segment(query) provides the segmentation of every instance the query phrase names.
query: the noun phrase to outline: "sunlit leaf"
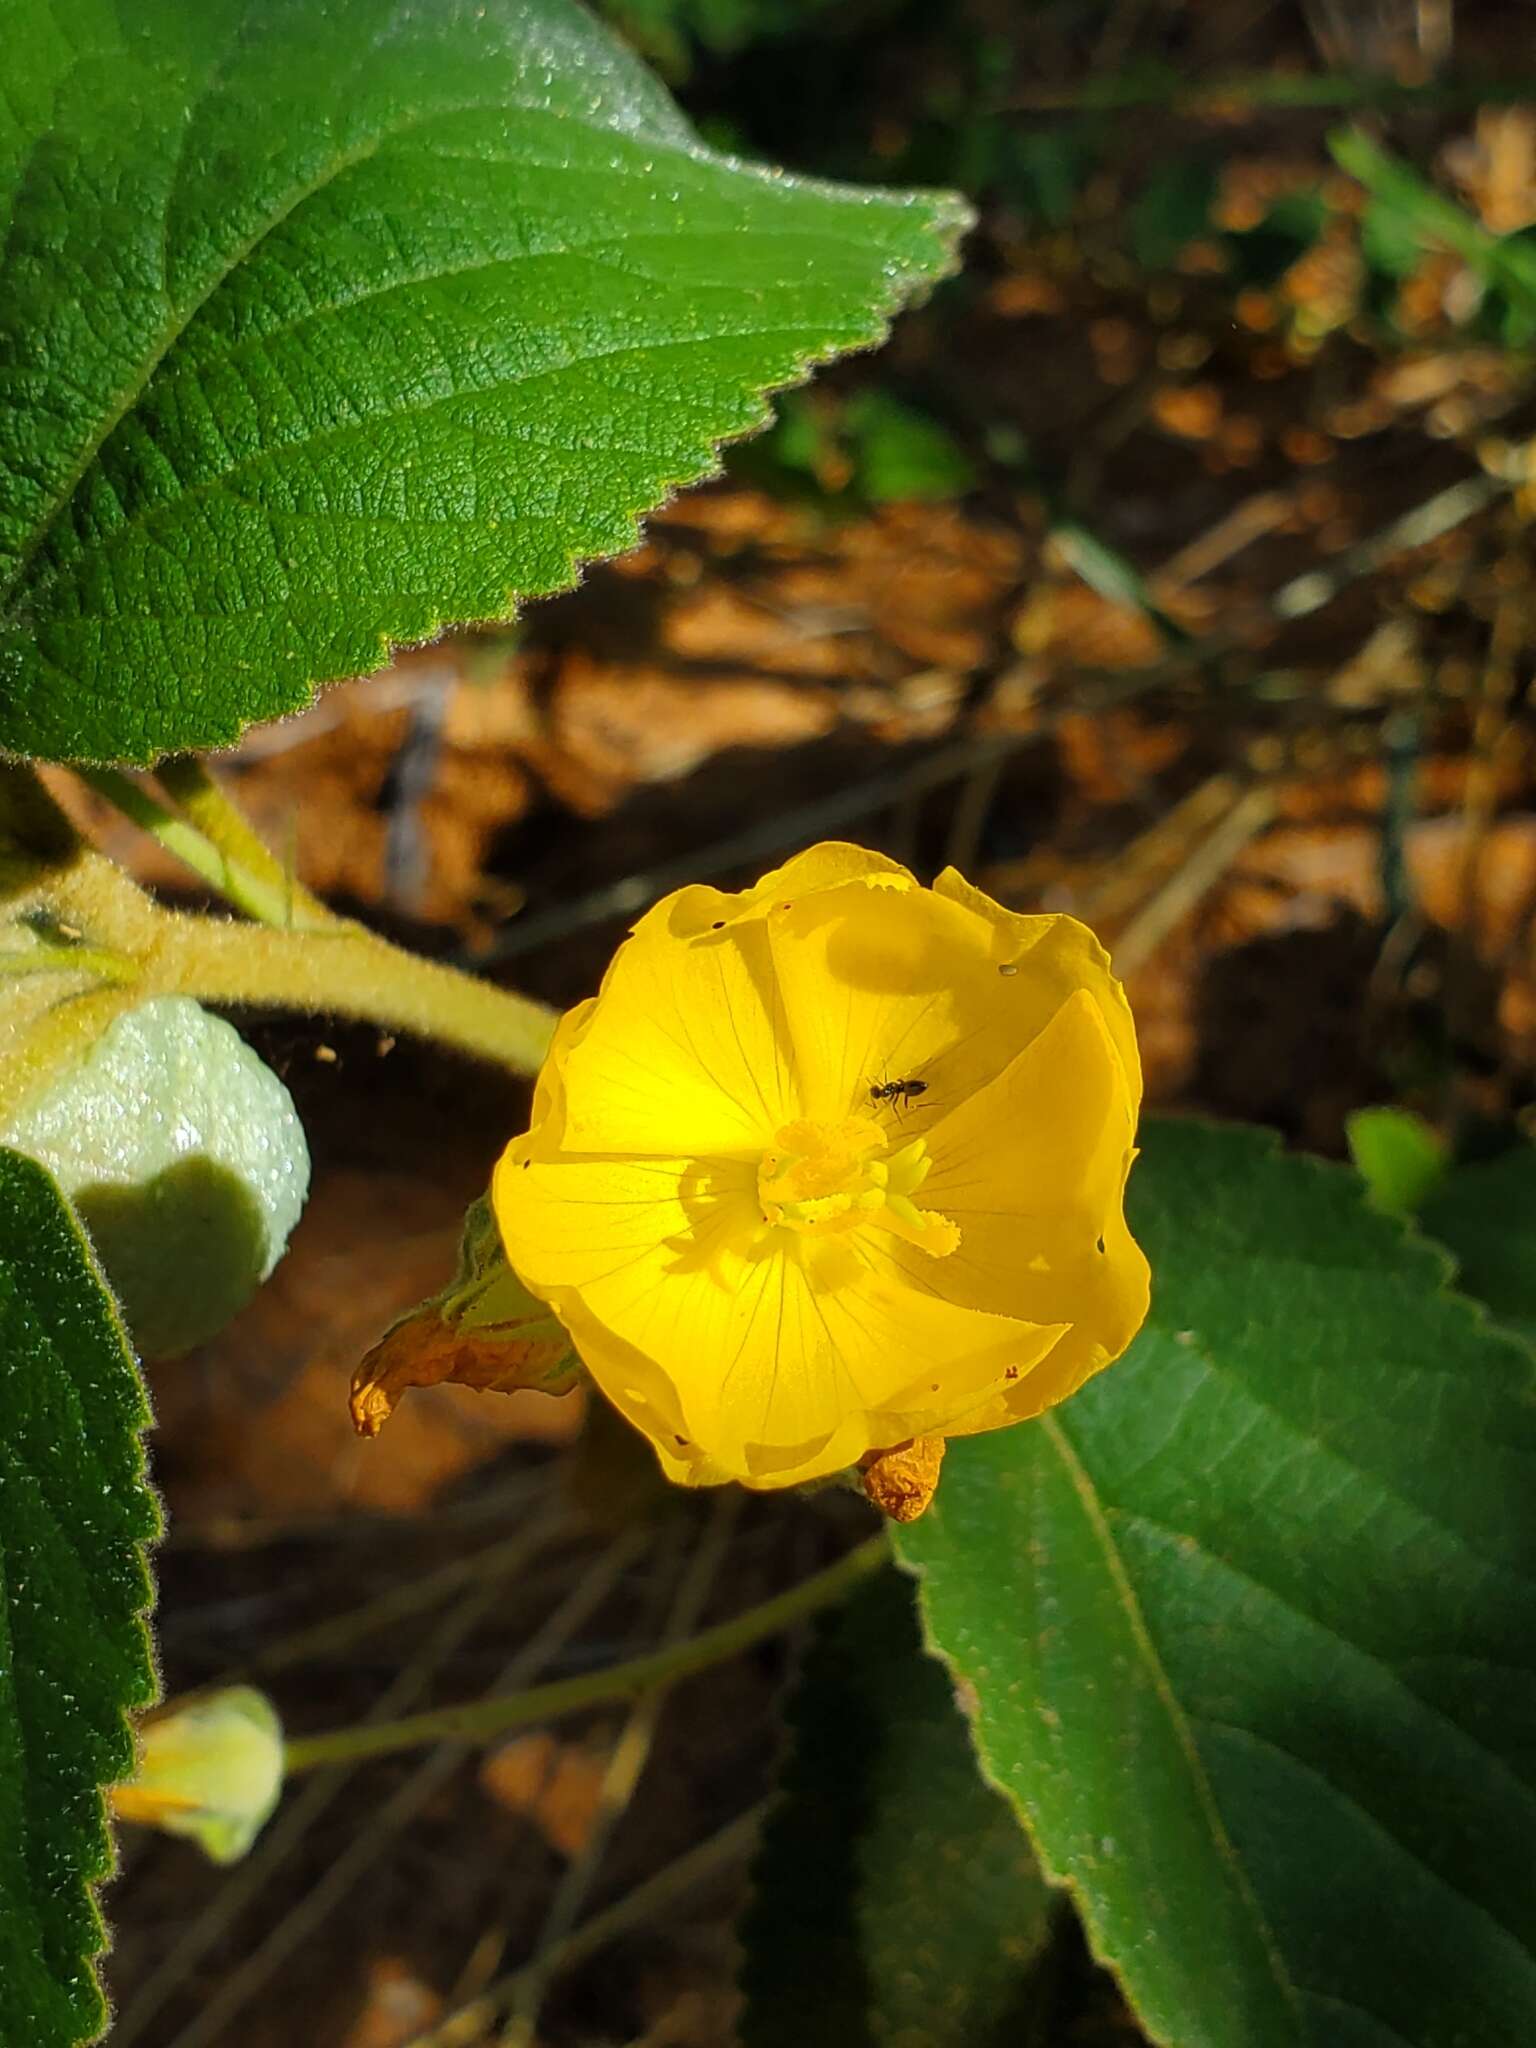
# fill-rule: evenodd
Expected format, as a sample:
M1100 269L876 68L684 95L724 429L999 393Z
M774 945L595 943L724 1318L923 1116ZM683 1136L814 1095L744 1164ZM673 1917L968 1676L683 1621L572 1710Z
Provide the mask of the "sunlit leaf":
M232 741L246 723L303 705L317 682L367 670L450 621L509 617L519 598L568 586L581 560L630 546L641 514L712 467L718 442L762 423L765 394L837 352L878 341L893 310L948 266L965 210L953 199L802 182L709 152L636 61L573 0L331 0L17 0L7 13L0 143L0 745L53 758L133 759Z

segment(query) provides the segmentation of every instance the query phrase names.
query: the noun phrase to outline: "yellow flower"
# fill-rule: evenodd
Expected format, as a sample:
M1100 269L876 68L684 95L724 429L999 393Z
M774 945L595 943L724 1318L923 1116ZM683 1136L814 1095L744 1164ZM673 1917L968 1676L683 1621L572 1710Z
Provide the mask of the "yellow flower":
M949 869L927 890L894 861L849 845L823 844L739 894L687 887L652 908L618 952L597 995L563 1018L535 1093L531 1130L510 1145L497 1167L492 1196L510 1264L561 1321L602 1392L650 1439L671 1478L772 1488L813 1479L915 1438L990 1430L1040 1413L1124 1351L1147 1311L1148 1270L1121 1212L1141 1091L1131 1013L1093 934L1070 917L1010 914Z

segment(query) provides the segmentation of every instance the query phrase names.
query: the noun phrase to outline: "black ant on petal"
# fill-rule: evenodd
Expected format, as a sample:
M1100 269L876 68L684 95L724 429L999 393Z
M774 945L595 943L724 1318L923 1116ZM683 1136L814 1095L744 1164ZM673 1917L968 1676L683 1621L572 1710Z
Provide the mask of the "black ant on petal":
M889 1101L894 1104L911 1103L927 1092L928 1083L915 1077L870 1084L869 1093L871 1101L877 1103Z

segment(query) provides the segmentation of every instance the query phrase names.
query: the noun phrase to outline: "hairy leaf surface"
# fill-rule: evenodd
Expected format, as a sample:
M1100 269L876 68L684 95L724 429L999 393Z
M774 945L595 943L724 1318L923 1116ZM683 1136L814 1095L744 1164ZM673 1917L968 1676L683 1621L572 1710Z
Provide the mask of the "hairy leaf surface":
M631 545L638 516L711 468L717 442L762 423L765 393L838 351L873 343L902 299L947 268L964 211L954 200L803 182L709 152L638 63L573 0L196 0L20 0L8 11L0 135L0 746L52 758L133 759L232 741L246 723L305 704L315 683L367 670L448 622L508 617L519 598L568 586L580 561Z
M144 1481L140 1434L149 1417L142 1387L117 1315L76 1221L43 1167L0 1149L0 2048L65 2048L97 2035L106 2016L92 1963L104 1940L92 1889L111 1867L101 1788L129 1774L134 1754L124 1710L148 1704L155 1688L144 1619L152 1597L143 1548L158 1528L156 1504Z
M988 1770L1026 1816L1045 1866L1073 1887L1099 1953L1116 1968L1153 2039L1193 2048L1519 2048L1536 2033L1536 1420L1530 1355L1447 1290L1441 1253L1369 1207L1348 1171L1280 1153L1263 1134L1172 1124L1152 1128L1132 1180L1132 1219L1155 1271L1152 1318L1126 1358L1040 1422L952 1446L935 1508L895 1539L918 1572L929 1635L978 1697L977 1739Z

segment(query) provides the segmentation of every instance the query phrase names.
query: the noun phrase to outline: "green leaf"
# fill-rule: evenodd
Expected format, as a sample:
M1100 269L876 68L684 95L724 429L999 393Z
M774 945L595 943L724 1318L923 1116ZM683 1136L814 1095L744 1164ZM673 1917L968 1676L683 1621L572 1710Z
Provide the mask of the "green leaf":
M1489 1308L1495 1317L1529 1341L1536 1341L1536 1145L1519 1145L1493 1159L1456 1168L1424 1204L1419 1219L1422 1228L1447 1246L1459 1264L1459 1286Z
M1153 2039L1194 2048L1528 2048L1536 2029L1536 1418L1530 1357L1445 1288L1443 1255L1368 1208L1348 1171L1280 1153L1264 1133L1154 1124L1131 1184L1131 1215L1156 1274L1150 1321L1126 1358L1041 1422L952 1445L935 1508L895 1540L922 1580L929 1636L979 1698L976 1739L987 1769L1026 1815L1045 1866L1074 1890L1099 1954L1117 1970Z
M0 1150L0 2043L5 2048L63 2048L98 2035L106 2015L92 1962L105 1940L92 1889L112 1868L101 1790L133 1768L133 1745L124 1710L148 1704L156 1691L144 1619L152 1598L143 1547L159 1530L155 1502L144 1481L140 1436L149 1414L132 1355L83 1237L57 1187L37 1163Z
M764 422L764 394L839 351L875 343L902 300L948 268L965 209L954 199L802 182L709 152L653 80L574 0L331 0L17 0L8 18L0 149L0 746L53 758L134 760L232 741L247 722L301 707L317 682L379 667L394 644L430 638L445 622L510 617L519 598L567 587L582 559L630 546L641 514L712 468L716 444Z
M843 425L853 453L855 489L872 506L895 502L941 502L963 494L976 484L975 468L954 438L937 420L877 389L854 394L845 408Z
M141 1351L152 1358L175 1355L217 1333L273 1270L302 1211L310 1175L305 1136L287 1089L230 1025L183 996L154 998L115 1019L78 1066L25 1106L0 1138L50 1168L85 1224Z
M1429 1123L1412 1112L1386 1106L1367 1108L1351 1113L1346 1120L1346 1134L1352 1161L1366 1183L1375 1206L1389 1214L1406 1217L1416 1213L1430 1193L1445 1178L1448 1162L1444 1143Z
M1380 216L1395 215L1399 237L1416 236L1422 249L1447 248L1455 254L1493 291L1502 296L1515 319L1526 323L1525 334L1536 319L1536 247L1521 234L1499 236L1358 129L1342 129L1329 137L1329 147L1337 163L1372 194L1373 210ZM1379 217L1373 230L1377 249L1385 239L1385 219Z
M758 1861L754 1899L743 1925L744 2048L989 2048L1021 2048L1032 1974L1049 1936L1051 1898L1010 1809L981 1779L961 1714L941 1668L922 1654L909 1584L891 1573L867 1583L824 1628L809 1654L790 1711L795 1744Z
M1370 268L1395 281L1411 276L1423 261L1425 252L1423 240L1415 224L1391 203L1372 199L1361 214L1360 238L1362 255Z

